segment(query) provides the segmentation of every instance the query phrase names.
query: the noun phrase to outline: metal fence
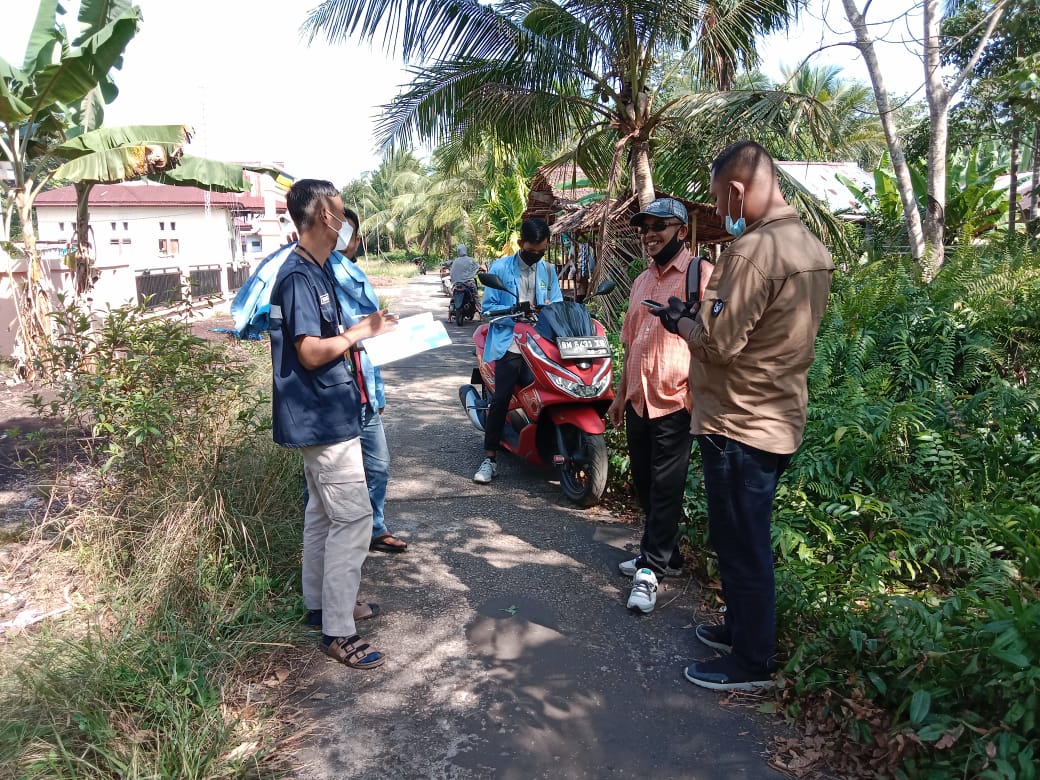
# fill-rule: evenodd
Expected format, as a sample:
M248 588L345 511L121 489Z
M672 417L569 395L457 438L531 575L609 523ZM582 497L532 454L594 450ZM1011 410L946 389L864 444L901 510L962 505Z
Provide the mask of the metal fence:
M182 300L181 274L179 268L169 268L147 269L137 272L135 280L138 300L139 304L147 308L154 308L173 304Z
M193 298L216 296L222 295L221 282L221 269L218 264L201 266L192 266L189 275L189 284Z
M228 292L234 292L241 288L250 275L250 268L248 264L241 264L237 267L232 264L228 264L227 269L227 276Z

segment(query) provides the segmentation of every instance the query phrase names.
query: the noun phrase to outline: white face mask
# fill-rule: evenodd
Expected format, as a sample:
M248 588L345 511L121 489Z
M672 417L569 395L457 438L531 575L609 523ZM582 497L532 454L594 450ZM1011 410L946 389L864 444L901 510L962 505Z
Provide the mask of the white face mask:
M344 251L347 247L353 235L354 231L353 225L345 219L339 220L341 225L337 232L337 242L335 247L336 251Z

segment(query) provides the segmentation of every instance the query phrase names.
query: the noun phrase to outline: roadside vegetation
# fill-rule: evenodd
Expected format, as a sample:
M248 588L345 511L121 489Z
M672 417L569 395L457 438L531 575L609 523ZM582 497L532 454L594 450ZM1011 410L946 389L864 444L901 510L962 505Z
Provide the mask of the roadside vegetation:
M140 309L116 310L93 334L76 308L62 316L64 338L43 353L54 401L36 404L70 440L82 443L71 463L55 464L48 512L34 532L33 555L20 566L54 568L54 576L68 576L92 598L77 601L71 613L0 644L0 776L24 778L144 777L211 778L273 775L286 757L275 750L295 733L281 720L276 700L286 643L299 642L298 565L299 466L288 452L273 445L267 427L268 405L255 392L267 370L266 346L247 343L233 348L195 338L185 320L148 319Z
M795 771L824 763L851 775L920 778L1036 778L1040 758L1040 430L1037 426L1040 398L1040 255L1015 238L982 248L962 244L930 285L921 282L908 258L888 257L838 273L810 376L810 402L806 438L778 490L773 525L782 671L775 701L764 708L781 711L805 727L806 736L790 746L784 764ZM709 541L698 457L689 475L687 540L707 585L716 581Z

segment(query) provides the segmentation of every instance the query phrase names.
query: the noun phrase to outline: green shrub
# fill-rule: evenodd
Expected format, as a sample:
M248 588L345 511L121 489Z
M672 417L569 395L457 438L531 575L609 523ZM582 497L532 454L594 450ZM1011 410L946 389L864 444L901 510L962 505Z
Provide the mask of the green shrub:
M983 251L963 246L930 285L921 285L909 264L891 257L836 277L831 302L817 342L817 359L810 372L810 405L805 441L779 487L773 525L781 654L786 661L779 696L791 716L830 723L848 755L886 747L880 772L905 777L945 778L950 776L1035 778L1040 745L1040 608L1036 584L1040 575L1040 390L1037 385L1040 336L1040 265L1037 256L997 246ZM704 509L692 467L687 512L696 519ZM695 520L688 531L690 544L708 551L702 525Z

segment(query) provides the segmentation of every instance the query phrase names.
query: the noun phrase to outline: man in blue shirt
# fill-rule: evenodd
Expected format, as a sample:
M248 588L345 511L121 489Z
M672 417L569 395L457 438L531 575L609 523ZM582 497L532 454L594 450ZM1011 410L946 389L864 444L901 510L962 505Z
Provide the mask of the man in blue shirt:
M337 301L335 282L327 261L334 248L345 249L354 231L343 215L344 207L336 188L328 181L305 179L296 181L286 196L287 208L301 238L278 273L271 296L270 313L273 377L273 433L276 443L301 450L309 495L304 518L303 592L306 609L322 611L323 646L327 655L353 668L366 669L382 665L385 656L361 641L355 630L354 613L363 562L367 556L371 537L372 511L365 480L360 440L362 412L361 397L348 357L360 340L390 330L396 325L396 317L382 309L349 326Z
M498 276L512 293L485 287L483 311L488 312L505 309L519 302L528 302L535 308L563 300L555 268L543 259L550 237L548 225L543 219L527 219L521 224L519 251L513 255L499 258L491 265L489 272ZM474 482L482 484L490 483L497 473L496 454L499 446L512 392L527 366L513 339L514 319L505 318L491 324L484 350L484 361L495 361L495 388L485 423L485 458L473 478Z
M389 474L390 457L381 416L386 405L383 382L380 370L372 364L364 350L353 350L351 357L356 373L361 379L360 388L363 392L361 441L366 479L373 512L373 526L370 550L391 553L404 552L408 546L406 542L394 536L385 525L385 503ZM359 217L351 208L344 208L344 216L354 229L354 233L342 254L334 251L330 258L331 270L337 285L337 295L340 305L351 325L364 317L379 310L377 295L364 272L356 263L356 253L360 243Z

